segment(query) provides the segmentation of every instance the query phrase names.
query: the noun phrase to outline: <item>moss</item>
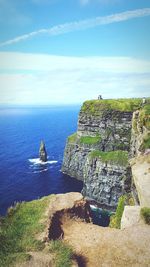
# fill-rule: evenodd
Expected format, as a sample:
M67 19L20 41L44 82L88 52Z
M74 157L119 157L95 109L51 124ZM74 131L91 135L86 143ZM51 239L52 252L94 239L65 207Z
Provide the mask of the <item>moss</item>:
M121 220L124 209L126 198L126 196L124 195L120 197L118 203L118 204L115 215L112 215L110 218L110 222L109 226L112 228L115 228L120 229L121 224Z
M54 253L55 255L55 267L70 267L72 266L72 262L73 252L72 248L66 245L60 240L55 240L57 241L52 241L50 245L50 252Z
M46 207L48 206L51 198L51 196L42 198L42 199L29 202L18 203L14 208L12 207L10 208L7 216L3 219L1 224L0 239L1 240L0 245L0 267L7 266L13 266L14 263L19 260L23 261L29 259L28 251L37 251L43 249L44 244L40 241L36 239L36 235L43 231L44 224L40 223L41 218L43 219Z
M77 133L75 133L71 135L68 137L68 142L70 143L74 143L76 141L77 137Z
M145 223L150 225L150 208L148 207L143 207L142 209L141 207L140 214L143 219L144 219Z
M101 162L108 162L113 164L117 164L122 166L126 166L128 163L128 152L119 150L118 151L102 152L104 151L95 150L89 153L89 155L90 158L99 158L103 161Z
M92 114L99 114L100 111L113 111L111 110L117 111L128 112L132 112L140 108L141 107L142 99L140 98L133 98L131 99L115 99L97 100L91 100L84 102L83 107L82 105L81 111L84 112Z
M100 135L98 135L94 137L92 136L84 136L80 137L80 143L83 144L96 144L100 142L101 140L101 139Z

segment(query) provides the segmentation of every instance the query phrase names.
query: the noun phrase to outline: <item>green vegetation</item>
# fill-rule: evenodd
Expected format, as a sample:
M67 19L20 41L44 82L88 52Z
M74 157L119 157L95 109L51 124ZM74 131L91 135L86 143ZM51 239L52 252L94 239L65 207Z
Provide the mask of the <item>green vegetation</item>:
M68 142L71 143L77 142L81 144L95 144L100 142L101 140L101 138L99 134L98 133L95 137L93 136L80 136L82 137L77 136L77 133L75 133L73 134L68 137Z
M114 99L96 100L91 100L84 102L83 107L82 105L81 111L84 112L89 113L94 115L99 114L100 111L113 111L111 110L127 112L132 112L140 108L141 107L142 99L140 98L134 98L132 99Z
M80 143L83 144L96 144L100 142L101 140L101 139L100 135L98 135L94 137L92 136L81 136L80 139Z
M115 228L120 229L121 225L121 220L124 209L124 206L127 205L134 206L135 204L134 200L130 193L129 194L123 195L119 198L118 205L116 211L116 213L110 217L110 222L109 226L112 228Z
M150 99L147 99L147 102L144 106L140 112L140 120L141 126L145 126L149 131L150 129Z
M149 149L150 147L150 133L146 134L148 135L143 139L143 142L141 146L140 150L144 151L145 149Z
M89 153L90 158L99 158L104 162L108 162L113 164L117 164L122 166L126 166L128 163L128 152L119 150L118 151L102 152L104 151L95 150Z
M150 225L150 208L148 207L143 207L142 209L141 207L140 214L143 219L144 219L145 223Z
M69 143L72 143L76 141L77 137L77 133L73 133L75 134L70 135L68 138Z
M38 200L27 202L17 203L14 208L9 208L7 217L1 219L0 230L0 267L7 266L12 266L15 262L28 260L31 258L27 251L37 251L43 249L44 244L40 241L36 239L36 235L42 232L43 228L44 228L44 224L40 223L40 220L44 218L44 214L45 210L49 203L52 196L48 196Z
M72 248L71 248L63 243L62 241L58 240L54 241L52 241L50 245L50 252L54 253L55 255L55 267L70 267L72 266L72 262L73 252Z
M120 229L121 224L121 220L124 209L126 198L126 196L124 195L120 197L119 200L117 208L115 215L112 215L110 218L110 222L109 226L112 228L116 228Z

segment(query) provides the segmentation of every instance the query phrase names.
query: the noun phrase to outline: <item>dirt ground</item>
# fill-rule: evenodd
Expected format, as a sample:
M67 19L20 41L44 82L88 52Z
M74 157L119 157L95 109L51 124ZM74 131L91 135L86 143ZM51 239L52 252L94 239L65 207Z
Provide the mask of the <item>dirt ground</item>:
M64 239L67 244L71 245L76 252L80 256L79 267L123 267L127 266L136 267L146 267L150 266L150 227L146 225L142 226L138 225L124 230L120 230L102 227L78 221L72 220L64 219L62 227L64 232Z

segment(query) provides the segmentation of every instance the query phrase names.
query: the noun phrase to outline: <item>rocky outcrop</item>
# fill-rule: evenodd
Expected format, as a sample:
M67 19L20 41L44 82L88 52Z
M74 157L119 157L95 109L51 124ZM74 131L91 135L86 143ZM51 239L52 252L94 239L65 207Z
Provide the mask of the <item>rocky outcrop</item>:
M79 115L77 132L68 138L64 154L62 169L63 172L84 182L83 190L83 194L94 199L104 206L114 208L116 207L120 195L129 191L131 186L131 173L129 164L126 161L127 153L130 149L131 134L133 109L139 105L140 100L134 101L136 100L100 100L86 101L81 108ZM118 158L123 156L125 162L123 164L116 160L116 154ZM91 153L93 153L92 157L91 161ZM111 153L116 152L118 153Z
M47 162L47 154L44 142L42 140L41 142L39 152L39 156L41 161L43 162Z

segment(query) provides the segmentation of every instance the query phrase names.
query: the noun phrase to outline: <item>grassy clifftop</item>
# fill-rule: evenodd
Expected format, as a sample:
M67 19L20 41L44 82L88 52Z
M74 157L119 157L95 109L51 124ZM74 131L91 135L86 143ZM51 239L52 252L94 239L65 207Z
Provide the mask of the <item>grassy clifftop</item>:
M114 110L115 111L128 112L132 112L142 107L142 99L140 98L132 98L130 99L113 99L95 100L89 100L84 102L81 108L81 112L89 113L94 114L98 113L100 111L110 111ZM150 105L150 99L148 97L147 101L149 102Z
M29 251L37 251L43 249L43 244L35 238L36 234L40 233L43 229L43 225L40 223L40 219L43 218L45 210L50 202L51 196L36 200L37 201L17 203L14 208L9 208L8 213L6 217L1 219L0 232L0 266L13 266L14 263L20 261L28 260L30 257Z
M46 254L45 249L45 244L39 240L38 236L42 233L45 228L45 225L47 221L47 215L46 211L48 208L54 196L55 195L50 195L40 199L28 202L17 203L15 207L8 208L8 213L6 217L0 219L0 267L7 267L20 266L24 262L30 266L33 264L28 262L32 260L33 253L40 253L39 258L41 262L37 266L43 266L42 262L44 262L43 258L46 255L45 261L46 261L45 266L50 266L63 267L61 266L71 267L71 262L72 250L60 241L53 241L49 242L49 248ZM51 265L51 261L54 261L55 265ZM48 265L47 260L49 260L50 262ZM34 263L33 266L36 266Z

